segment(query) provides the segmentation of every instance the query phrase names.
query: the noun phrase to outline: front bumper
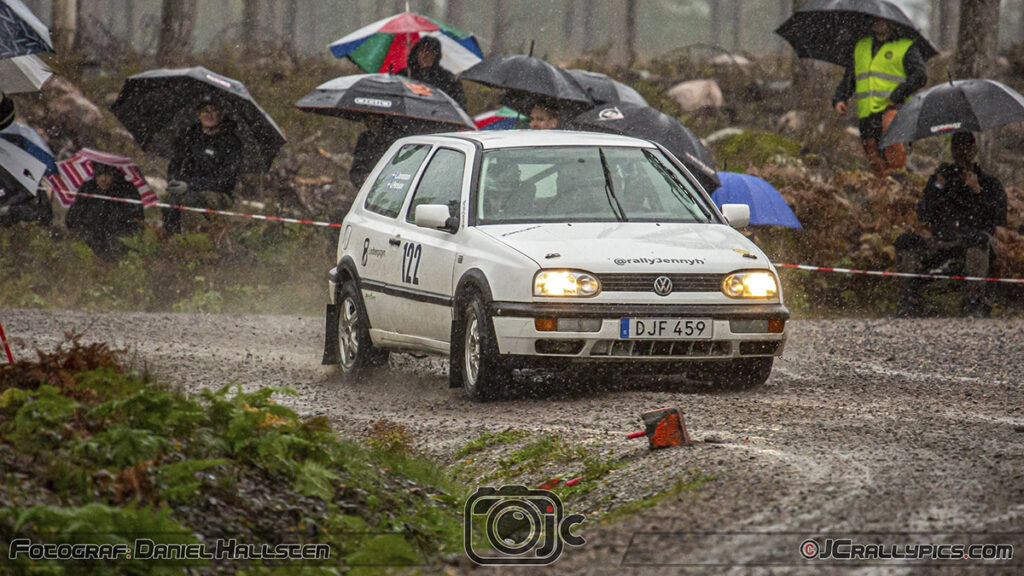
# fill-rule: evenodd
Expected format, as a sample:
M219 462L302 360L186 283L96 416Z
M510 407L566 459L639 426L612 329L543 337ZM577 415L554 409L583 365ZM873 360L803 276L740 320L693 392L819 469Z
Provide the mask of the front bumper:
M786 321L790 313L782 304L597 304L493 302L490 307L499 350L504 355L548 357L593 361L692 361L782 355L787 333L734 331L734 321L765 320ZM703 340L649 340L620 338L620 322L621 318L710 318L713 323L712 339ZM536 318L585 318L601 320L599 330L586 332L538 331L535 324Z

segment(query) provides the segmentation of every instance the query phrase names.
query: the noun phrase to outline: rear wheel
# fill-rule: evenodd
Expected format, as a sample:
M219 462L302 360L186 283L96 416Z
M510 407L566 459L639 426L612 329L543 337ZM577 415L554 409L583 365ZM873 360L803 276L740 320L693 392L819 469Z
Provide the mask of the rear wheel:
M357 373L362 369L367 367L386 363L388 356L388 351L374 348L369 333L369 321L358 288L353 280L346 280L340 290L338 307L339 323L340 366L345 373Z
M708 363L702 366L697 372L698 379L710 382L717 387L729 389L746 389L763 385L769 378L773 365L774 357L755 357Z
M475 293L470 295L463 308L457 334L453 335L453 340L460 344L452 350L452 367L459 369L464 393L471 399L477 401L493 398L512 379L512 372L505 360L501 358L498 349L492 321L486 310L482 297Z

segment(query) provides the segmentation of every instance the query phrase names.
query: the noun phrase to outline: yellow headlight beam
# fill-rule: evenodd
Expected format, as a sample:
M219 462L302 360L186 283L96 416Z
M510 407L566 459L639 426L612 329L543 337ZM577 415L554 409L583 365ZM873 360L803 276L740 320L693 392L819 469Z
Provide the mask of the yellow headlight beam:
M600 289L598 280L592 275L581 271L563 270L542 270L535 275L534 282L534 296L572 297L576 296L587 297L596 295Z
M743 272L728 275L723 281L722 290L725 295L731 298L758 298L763 299L776 297L778 293L778 287L774 275L769 272Z

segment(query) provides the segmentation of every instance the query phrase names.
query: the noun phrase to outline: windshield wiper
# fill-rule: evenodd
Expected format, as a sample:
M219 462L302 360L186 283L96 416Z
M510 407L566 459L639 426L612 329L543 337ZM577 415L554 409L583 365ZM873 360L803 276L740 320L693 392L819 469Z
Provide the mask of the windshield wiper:
M608 198L609 204L618 219L624 222L628 220L622 207L615 194L610 172L603 149L599 148L599 153L605 180L605 190Z
M642 150L642 152L647 159L667 181L670 189L676 197L685 202L696 206L709 221L713 221L714 217L701 202L696 201L687 190L685 186L654 154L647 150Z

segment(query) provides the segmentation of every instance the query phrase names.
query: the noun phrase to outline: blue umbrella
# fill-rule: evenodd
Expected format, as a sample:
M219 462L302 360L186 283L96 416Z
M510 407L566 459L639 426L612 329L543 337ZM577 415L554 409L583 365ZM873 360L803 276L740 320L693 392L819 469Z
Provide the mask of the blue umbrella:
M0 59L5 59L42 52L54 52L48 29L20 0L3 0L0 4Z
M52 151L35 130L26 125L13 122L10 126L0 132L0 137L16 145L44 164L46 168L45 175L53 175L58 173L57 165Z
M712 193L711 197L718 207L728 203L747 204L750 208L750 225L774 225L802 229L801 225L792 210L776 189L767 181L751 175L726 172L718 172L722 186Z

